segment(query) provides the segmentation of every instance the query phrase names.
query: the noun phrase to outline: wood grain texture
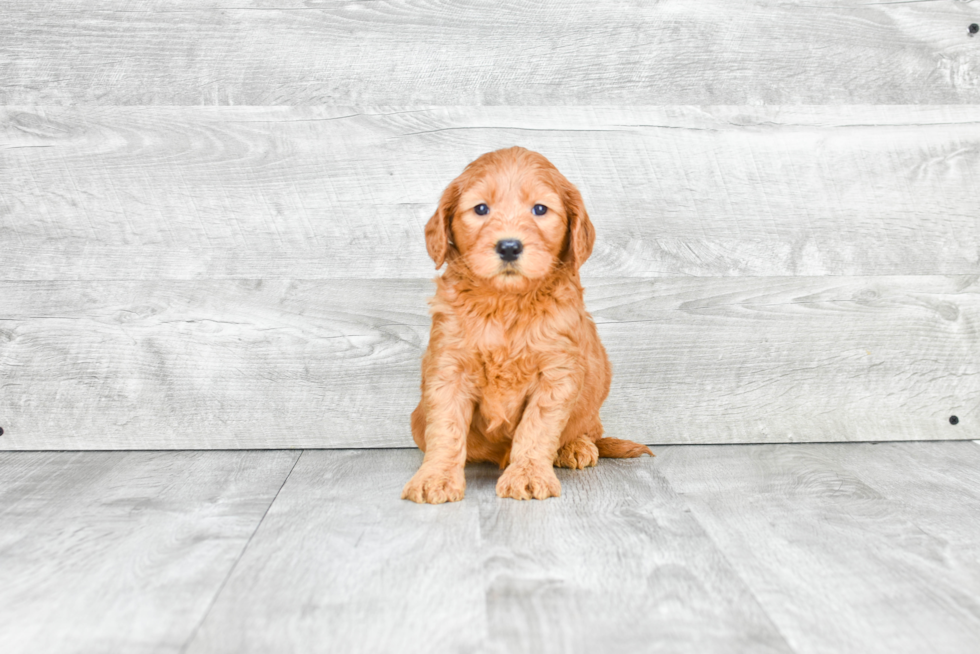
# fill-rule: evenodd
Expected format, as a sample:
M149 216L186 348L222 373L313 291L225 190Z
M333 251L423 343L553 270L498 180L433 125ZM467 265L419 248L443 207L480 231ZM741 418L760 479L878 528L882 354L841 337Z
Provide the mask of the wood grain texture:
M0 508L0 650L7 654L119 652L179 652L194 632L286 478L299 453L274 452L91 452L83 453L3 453L0 457Z
M427 278L433 275L422 232L443 188L478 154L517 143L544 153L582 190L599 238L582 274L601 277L980 274L980 223L977 219L976 179L980 179L980 106L745 107L378 107L340 108L7 107L0 110L0 280L279 278Z
M420 359L428 338L427 296L434 291L429 280L217 280L141 282L8 282L0 284L0 371L1 449L379 447L412 446L408 418L418 399ZM710 443L977 438L980 406L980 283L976 276L911 276L901 277L676 278L653 280L589 280L585 297L614 365L613 387L602 413L608 435L649 443Z
M761 652L789 652L787 646L718 550L659 475L652 460L609 463L588 471L560 471L565 490L564 497L539 503L497 499L493 489L498 472L489 466L469 466L467 499L451 505L418 506L399 499L401 487L422 460L418 451L306 451L187 651L193 653L293 651L506 652L682 651L725 652L745 646Z
M472 652L487 635L484 582L480 556L480 524L477 506L470 501L439 506L415 505L399 499L401 487L421 461L420 453L399 450L374 452L305 451L245 553L186 652L366 652Z
M980 514L980 452L961 443L950 443L937 447L913 443L892 443L886 446L833 449L834 458L847 473L860 476L864 482L889 498L898 501L916 516L915 525L930 536L946 543L942 553L951 564L961 561L971 568L980 560L980 534L974 517ZM975 587L980 589L980 577L972 576ZM967 605L980 606L980 598L975 598Z
M478 104L483 105L976 103L980 98L980 51L966 29L980 18L980 11L963 1L861 3L796 1L604 2L557 0L527 4L490 4L468 0L433 2L423 0L365 1L177 0L43 2L7 0L1 25L0 103L138 105Z
M625 651L915 653L926 651L969 652L980 637L980 530L980 445L968 442L659 447L656 459L609 461L584 471L559 470L564 495L544 502L501 501L493 492L498 470L484 464L467 467L467 499L433 508L398 500L399 489L421 460L418 451L194 452L4 453L0 458L0 614L0 645L5 653L134 652L400 651L561 652Z
M980 640L980 560L976 555L980 538L975 517L980 495L975 471L980 464L980 447L967 443L872 444L665 448L658 450L658 463L671 486L684 496L697 520L705 527L795 652L911 653L925 651L972 652Z
M496 497L495 486L500 471L490 464L470 467L466 501L479 503L486 589L487 619L490 641L486 650L504 653L573 652L787 652L791 649L726 559L687 509L685 498L675 492L659 472L656 459L645 458L629 461L601 461L597 468L556 471L562 483L562 496L551 501L517 502Z

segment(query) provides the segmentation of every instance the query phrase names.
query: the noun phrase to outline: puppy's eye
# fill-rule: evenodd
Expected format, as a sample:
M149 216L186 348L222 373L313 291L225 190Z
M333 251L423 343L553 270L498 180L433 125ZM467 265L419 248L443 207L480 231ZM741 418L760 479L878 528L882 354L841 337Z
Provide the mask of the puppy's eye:
M533 208L533 213L538 216L544 215L549 209L545 206L540 204L536 204Z
M485 203L481 203L474 207L474 212L478 215L486 215L489 211L489 207Z

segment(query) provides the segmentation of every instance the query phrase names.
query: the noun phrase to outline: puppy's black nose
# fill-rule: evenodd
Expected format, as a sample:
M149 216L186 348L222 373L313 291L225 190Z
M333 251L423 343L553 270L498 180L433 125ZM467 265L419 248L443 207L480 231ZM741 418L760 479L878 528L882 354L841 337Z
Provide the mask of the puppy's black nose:
M496 247L496 251L502 260L507 262L511 262L516 260L522 251L523 247L521 241L514 239L505 239L497 242Z

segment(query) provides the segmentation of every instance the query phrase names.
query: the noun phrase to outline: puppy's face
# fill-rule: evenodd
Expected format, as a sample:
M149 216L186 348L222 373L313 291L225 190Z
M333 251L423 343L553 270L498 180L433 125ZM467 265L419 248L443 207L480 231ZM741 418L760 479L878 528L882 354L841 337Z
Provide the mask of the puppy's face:
M524 285L527 281L544 277L557 265L567 230L567 217L560 194L539 168L510 159L501 165L489 166L466 185L460 197L451 227L454 243L470 269L477 275L502 288L514 288Z
M485 154L473 162L446 189L439 207L426 228L427 247L438 268L447 257L460 257L463 264L475 274L501 290L521 290L534 280L541 279L562 264L580 266L591 251L594 232L577 190L548 160L538 153L515 147Z

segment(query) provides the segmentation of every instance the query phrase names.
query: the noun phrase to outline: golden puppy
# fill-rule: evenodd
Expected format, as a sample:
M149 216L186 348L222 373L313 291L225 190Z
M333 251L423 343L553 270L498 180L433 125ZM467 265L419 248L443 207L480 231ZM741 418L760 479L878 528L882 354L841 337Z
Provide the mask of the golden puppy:
M422 465L404 488L402 497L423 504L462 500L465 488L464 466L467 461L491 461L505 468L496 486L498 496L519 499L559 497L561 488L553 467L581 468L594 465L599 457L627 458L653 453L647 447L625 440L604 438L598 410L609 393L611 367L591 316L585 310L578 269L591 253L595 234L578 190L542 155L517 146L481 155L448 186L425 230L427 251L438 268L447 261L447 271L436 280L437 292L430 301L432 321L430 341L422 362L422 399L410 418L414 440L425 454Z

